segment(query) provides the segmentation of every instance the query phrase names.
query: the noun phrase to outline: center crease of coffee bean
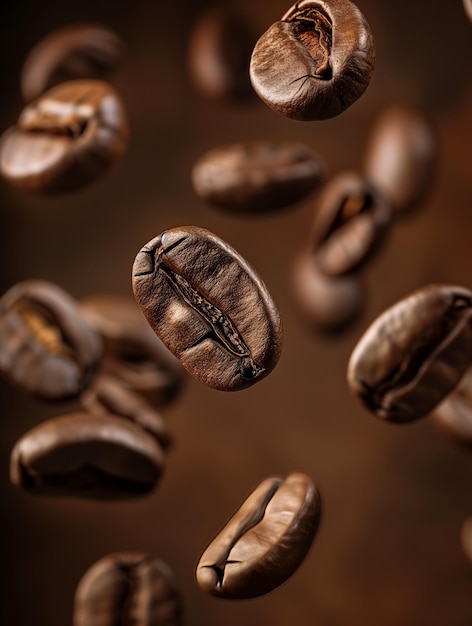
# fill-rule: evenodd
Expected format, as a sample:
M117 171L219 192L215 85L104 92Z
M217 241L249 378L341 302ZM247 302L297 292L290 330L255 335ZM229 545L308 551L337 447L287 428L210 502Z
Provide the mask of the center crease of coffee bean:
M314 62L315 66L315 70L311 77L326 80L332 79L332 69L330 63L330 59L332 43L332 23L328 16L322 11L321 7L317 8L313 7L307 10L301 10L296 12L287 20L291 25L295 36L302 44L306 49Z

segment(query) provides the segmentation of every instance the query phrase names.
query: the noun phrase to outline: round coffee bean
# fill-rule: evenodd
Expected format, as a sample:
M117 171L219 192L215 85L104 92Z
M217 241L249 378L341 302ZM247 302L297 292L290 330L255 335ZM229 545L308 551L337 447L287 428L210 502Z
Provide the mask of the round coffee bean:
M310 478L303 473L292 473L285 479L275 477L264 480L254 491L203 554L197 566L196 577L199 586L208 593L224 598L251 598L270 592L288 579L302 563L314 539L321 515L321 503L319 494Z
M0 372L21 390L46 400L64 400L78 396L89 384L98 366L102 351L102 344L98 334L81 315L77 303L64 291L52 283L37 280L22 282L11 288L0 300Z
M218 207L244 213L255 213L272 211L291 205L307 196L324 178L325 170L322 161L305 145L299 143L254 141L227 145L212 150L203 155L195 164L192 173L192 180L195 193L201 198L208 201Z
M373 322L358 343L351 357L348 368L348 381L350 389L365 407L380 417L393 422L410 422L430 413L456 387L472 361L472 292L461 287L438 285L432 285L416 292L394 305Z
M10 475L12 483L27 491L40 494L98 499L120 499L145 495L155 487L163 471L163 453L155 437L130 420L116 416L101 416L84 413L75 413L47 420L26 433L16 444L11 454Z
M75 596L73 626L116 626L120 624L136 624L136 626L179 626L182 621L182 613L180 597L174 576L169 567L163 561L138 552L123 552L111 554L99 560L85 573L78 586Z
M116 34L105 28L95 24L73 24L55 30L42 39L31 51L24 64L21 79L21 91L26 102L35 99L55 85L75 79L99 79L106 78L122 60L124 53L124 44Z
M121 158L125 151L128 141L128 124L124 107L117 93L105 83L91 80L79 80L68 82L53 88L36 101L26 107L20 117L17 125L6 131L0 139L0 172L4 179L14 186L31 192L44 193L66 192L76 190L96 180Z
M356 5L348 0L302 0L295 3L279 21L274 23L259 39L254 49L250 65L250 78L256 93L267 105L285 116L298 120L321 120L339 115L362 95L369 84L375 63L374 41L368 24Z
M134 294L153 330L193 376L210 387L221 390L230 391L246 388L269 374L279 359L282 342L282 329L279 313L264 284L242 257L226 243L208 231L197 227L189 226L168 230L145 245L137 255L132 271Z
M472 449L472 371L469 369L456 388L442 403L437 406L432 415L434 423L443 434L460 444Z
M464 9L470 21L472 21L472 0L463 0L463 3Z

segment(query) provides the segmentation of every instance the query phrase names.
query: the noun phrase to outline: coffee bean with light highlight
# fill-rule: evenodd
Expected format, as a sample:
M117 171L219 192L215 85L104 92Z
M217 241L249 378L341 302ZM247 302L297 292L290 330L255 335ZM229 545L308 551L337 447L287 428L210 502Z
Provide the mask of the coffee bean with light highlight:
M439 149L437 132L432 123L424 113L410 106L397 104L387 108L378 118L373 128L366 151L364 170L366 177L382 191L390 201L395 212L399 214L411 211L423 202L432 188L437 170Z
M102 79L107 77L122 61L124 53L124 44L118 36L108 29L96 24L84 24L67 25L50 33L34 46L27 58L23 67L21 78L21 89L24 99L28 102L35 99L54 86L61 83L76 79Z
M29 492L53 496L99 499L121 499L142 496L150 492L156 485L163 471L163 452L155 437L131 420L117 416L93 415L78 412L45 421L26 433L14 446L10 462L10 477L13 484Z
M305 197L321 183L325 175L325 169L322 160L308 147L300 143L259 141L232 144L213 149L202 156L193 167L192 176L193 187L199 197L218 207L241 213L255 213L268 212L292 205Z
M250 66L250 78L255 91L265 104L289 118L306 121L325 119L339 115L357 100L364 92L369 84L375 63L375 51L373 37L367 22L357 6L348 0L301 0L293 5L280 20L274 23L259 39L254 49Z
M472 371L469 369L457 387L434 411L432 415L433 422L437 427L445 436L462 445L472 450Z
M138 552L121 552L108 555L95 563L83 576L77 588L74 601L74 609L73 626L116 626L120 624L134 624L138 626L179 626L182 622L182 610L180 596L173 573L163 561Z
M468 559L472 562L472 517L469 517L463 524L461 532L461 541L464 552Z
M64 400L78 396L89 384L99 364L102 352L102 343L98 334L81 315L78 305L71 296L54 284L44 281L32 280L19 283L4 294L0 301L0 372L21 390L46 400Z
M394 305L373 322L358 343L350 359L348 369L348 381L351 391L367 409L385 420L401 423L413 421L433 411L442 400L456 388L472 361L472 292L461 287L441 285L432 285L416 292Z
M391 220L391 208L384 195L362 177L354 172L346 172L335 177L324 188L317 202L317 212L312 231L311 239L314 257L320 272L328 276L338 276L356 271L370 259L383 242Z
M135 260L132 272L134 294L150 325L164 343L194 377L210 387L225 391L234 391L249 387L269 374L279 360L282 344L282 328L278 309L260 278L241 256L225 242L205 229L189 226L168 230L153 239L141 249Z
M14 186L27 191L46 194L75 191L98 179L124 155L128 141L128 122L123 103L117 93L106 83L90 80L78 80L65 83L53 88L24 109L16 126L12 127L4 133L0 140L0 173L7 182Z
M294 472L285 479L275 477L267 478L256 488L229 522L204 552L197 566L196 577L199 586L205 591L218 597L236 599L251 598L268 593L286 581L299 567L311 546L317 530L321 514L321 502L319 493L311 480L306 474Z
M463 5L467 16L472 23L472 0L463 0Z

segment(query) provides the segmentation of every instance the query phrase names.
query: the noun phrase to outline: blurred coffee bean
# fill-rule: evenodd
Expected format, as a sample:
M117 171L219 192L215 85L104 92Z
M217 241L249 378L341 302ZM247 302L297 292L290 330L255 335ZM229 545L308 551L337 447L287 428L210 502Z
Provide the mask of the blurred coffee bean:
M328 276L337 276L358 270L378 249L383 242L391 219L391 208L383 194L361 176L353 172L345 172L332 179L324 188L317 202L317 212L314 223L311 238L313 253L320 272Z
M28 102L38 97L55 85L75 79L102 79L107 77L122 60L124 53L124 45L121 39L113 32L96 24L74 24L62 27L48 34L32 49L24 64L21 79L21 89L24 99Z
M373 322L358 343L351 357L348 368L348 382L352 393L368 409L380 417L393 422L410 422L430 413L446 396L454 390L472 362L472 292L461 287L438 285L433 285L419 290L391 307Z
M183 387L184 371L179 362L164 345L150 327L146 319L134 300L115 294L99 294L84 298L80 302L81 313L102 336L104 343L104 356L102 362L102 371L124 382L130 389L143 395L153 406L162 407L174 400Z
M0 301L0 372L21 390L46 400L64 400L78 396L89 384L98 366L102 351L102 343L98 334L81 315L78 305L71 296L54 284L44 281L32 280L19 283L4 294Z
M164 450L172 444L172 439L162 418L142 397L127 387L120 381L108 376L101 375L97 377L92 386L82 394L81 399L82 406L92 415L113 415L126 418L136 423L155 437Z
M225 242L205 229L189 226L168 230L153 239L141 249L135 260L132 272L134 294L152 328L192 375L201 382L215 389L233 391L249 387L269 374L279 359L282 343L282 326L277 308L261 279L240 255Z
M379 117L373 128L367 148L364 169L366 177L382 191L390 201L395 212L404 213L414 209L424 201L433 184L437 169L438 153L439 149L437 133L432 124L425 114L407 105L393 105L385 110Z
M321 502L319 494L310 477L301 473L292 473L285 479L274 477L266 479L254 490L234 516L204 552L197 566L196 577L199 586L208 593L224 598L251 598L270 592L288 579L302 563L314 539L321 515Z
M155 487L163 471L163 452L155 437L130 420L117 416L93 415L78 412L45 421L26 433L16 444L12 451L10 465L10 477L13 484L31 492L48 495L97 499L122 499L145 495Z
M127 624L139 626L179 626L182 621L182 613L180 596L174 576L169 567L163 561L138 552L122 552L112 554L99 560L85 573L78 586L75 596L73 626L115 626Z
M306 250L300 254L295 262L292 281L296 302L307 323L316 330L329 333L338 333L353 323L359 316L363 308L365 300L365 293L361 282L358 277L351 275L332 277L322 274L311 251Z
M196 88L202 95L216 100L238 102L248 100L255 97L249 79L249 64L252 50L257 39L250 26L243 17L230 8L221 6L217 8L213 8L201 15L195 26L190 38L188 50L188 66L190 76Z
M6 131L0 139L0 173L7 182L18 188L37 193L56 193L76 190L96 180L123 156L128 142L128 122L123 104L117 93L106 83L89 80L76 80L56 86L25 108L20 117L17 125Z
M472 449L472 370L469 369L456 388L434 411L432 417L435 424L443 434L460 444Z
M292 205L305 197L322 182L325 176L325 169L321 159L306 146L300 143L256 141L228 145L213 149L202 156L195 164L192 173L192 180L195 193L201 198L219 207L242 213L253 213L268 212Z
M472 562L472 517L469 517L463 524L461 534L461 541L464 552L468 559Z
M348 0L303 0L295 3L280 20L274 23L259 39L253 51L250 66L250 78L255 91L265 104L289 118L306 121L325 119L339 115L362 95L369 84L375 63L374 41L368 24L357 6Z
M472 21L472 0L463 0L463 3L464 9L470 21Z

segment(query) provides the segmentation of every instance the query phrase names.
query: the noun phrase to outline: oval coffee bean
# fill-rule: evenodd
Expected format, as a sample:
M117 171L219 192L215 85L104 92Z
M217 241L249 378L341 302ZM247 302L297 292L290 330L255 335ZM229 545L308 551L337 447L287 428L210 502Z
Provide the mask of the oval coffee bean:
M74 609L73 626L116 626L120 624L134 624L138 626L179 626L182 621L182 612L180 596L173 573L163 561L138 552L123 552L111 554L99 560L84 574L77 588L74 601Z
M458 385L454 392L449 395L434 411L432 417L435 424L443 434L460 444L472 449L472 371L469 369Z
M391 208L384 196L362 177L352 172L345 172L332 179L324 188L318 200L318 208L311 236L313 252L319 271L328 276L337 276L355 271L368 261L379 248L387 232L391 216Z
M17 124L5 132L0 140L0 172L4 179L15 187L36 193L56 193L76 190L96 180L121 158L125 151L128 141L128 122L123 104L117 93L108 85L100 81L78 80L65 83L53 88L24 109Z
M184 377L184 371L178 360L175 358L151 329L140 309L132 299L115 294L102 294L87 297L80 301L80 309L85 318L101 335L104 342L104 356L102 362L102 371L107 374L124 382L130 389L143 395L153 406L162 407L174 400L182 389Z
M250 65L250 78L255 91L265 104L287 117L305 121L326 119L340 114L351 105L362 95L369 84L375 63L374 41L368 24L356 5L348 0L302 0L295 3L279 21L274 23L259 39L254 49Z
M102 351L102 344L98 334L81 315L78 305L67 293L57 286L45 281L23 281L12 288L0 298L0 372L21 390L46 400L63 400L78 396L89 384L98 366Z
M395 212L400 213L408 212L423 202L433 184L437 169L438 151L438 142L437 133L429 119L422 113L409 106L395 105L386 109L377 120L372 131L366 153L364 168L365 176L387 196Z
M313 541L320 520L321 503L319 494L310 478L303 473L292 473L285 480L275 477L264 480L247 499L236 514L204 552L197 566L196 576L199 586L205 591L213 595L225 598L251 598L270 592L288 579L303 561Z
M124 52L124 45L120 38L110 30L95 24L73 24L58 29L45 36L31 51L24 64L21 79L21 91L26 102L35 99L55 85L75 79L104 79L121 62Z
M210 387L221 390L230 391L246 388L269 374L279 359L282 342L282 328L278 310L264 284L241 256L226 243L208 231L197 227L190 226L167 230L144 246L136 257L132 271L134 294L153 330L193 376Z
M472 517L469 517L463 524L461 534L461 541L464 552L468 559L472 562Z
M463 0L463 3L464 9L470 21L472 21L472 0Z
M416 292L394 305L373 322L358 343L351 357L348 368L348 381L351 391L367 408L378 416L392 422L410 422L430 413L447 395L453 391L472 362L472 292L461 287L438 285L433 285Z
M227 145L213 149L202 156L195 164L192 173L193 186L197 196L217 206L238 212L257 213L275 210L291 205L308 195L324 179L324 167L320 159L306 146L299 143L254 141Z

